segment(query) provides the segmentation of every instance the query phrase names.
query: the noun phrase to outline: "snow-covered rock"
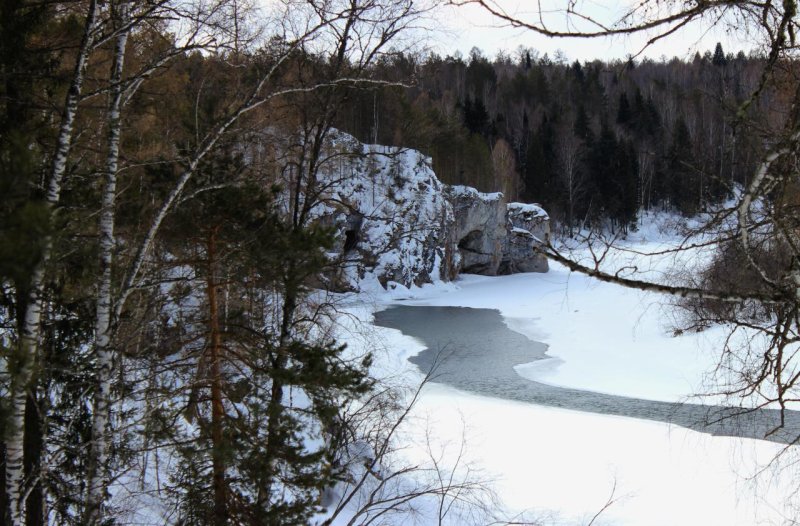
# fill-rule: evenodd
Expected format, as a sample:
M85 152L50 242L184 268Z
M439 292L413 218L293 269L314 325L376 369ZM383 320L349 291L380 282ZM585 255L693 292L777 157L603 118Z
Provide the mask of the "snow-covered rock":
M448 232L453 222L452 207L444 196L445 186L434 174L430 159L419 152L411 149L362 144L349 135L337 131L330 147L341 153L337 161L325 164L320 171L320 177L325 189L316 212L319 220L335 228L337 242L331 254L331 258L341 258L340 273L329 277L330 285L339 290L360 290L377 282L384 288L399 284L406 287L451 279L454 275L451 271L452 255L448 253Z
M456 265L460 272L491 275L525 272L548 272L547 259L535 251L535 246L547 241L550 232L548 215L538 204L506 203L502 193L482 193L471 187L453 186L447 191L455 216L455 223L450 232L460 260Z
M444 185L433 173L431 159L412 149L363 144L347 134L335 131L327 147L334 162L327 162L320 168L320 193L314 214L317 220L334 228L337 241L329 255L331 259L340 261L335 275L324 276L334 290L357 291L378 284L383 288L416 286L454 279L461 272L494 275L498 273L547 271L547 263L533 252L532 245L549 234L549 217L538 205L507 204L501 193L482 193L470 187Z
M507 234L503 244L502 259L498 274L511 274L521 272L548 272L548 259L535 251L535 247L547 241L550 235L549 216L538 204L511 203L507 204Z
M451 232L452 240L460 257L460 272L490 275L496 275L502 259L503 242L506 237L506 203L502 193L482 193L471 187L459 186L452 186L447 193L456 218Z

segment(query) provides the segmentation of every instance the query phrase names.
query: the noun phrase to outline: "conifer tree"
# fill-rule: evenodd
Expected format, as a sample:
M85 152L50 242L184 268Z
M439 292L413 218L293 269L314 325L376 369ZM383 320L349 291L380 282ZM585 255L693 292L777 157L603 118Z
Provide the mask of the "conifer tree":
M630 104L627 96L625 92L622 92L619 97L616 121L619 124L623 125L627 125L631 122L632 118L632 112Z
M619 174L617 172L619 168L618 145L617 138L607 121L603 120L598 138L592 145L590 156L590 164L593 177L594 188L599 196L598 211L602 219L610 219L614 220L617 216L621 203L617 178Z
M326 335L318 307L305 308L310 282L329 264L325 252L330 249L331 232L317 226L293 226L276 211L276 195L254 181L238 155L228 145L202 165L193 186L196 190L211 188L182 203L167 226L167 237L182 268L189 269L187 287L174 288L168 310L181 310L181 325L163 327L161 334L179 331L180 337L152 343L162 349L157 355L166 361L158 384L172 391L162 402L152 439L167 448L176 443L180 462L171 474L170 488L183 524L216 525L235 523L296 524L307 522L316 509L321 490L342 476L330 461L339 444L324 441L311 448L308 438L335 428L340 402L368 391L367 361L350 362L342 358L343 348ZM194 220L203 217L201 226Z
M673 207L680 212L687 215L697 212L702 198L702 190L700 186L700 180L695 165L690 132L684 120L680 117L675 127L669 151L666 168L668 171L666 175L669 179L670 185L669 199Z
M548 201L553 200L558 194L555 174L556 164L556 158L555 127L550 118L545 114L536 132L532 135L527 155L526 171L524 180L526 192L522 195L528 200L538 199Z
M620 142L618 150L618 181L620 197L620 204L617 215L617 221L625 234L631 225L635 225L639 206L638 195L638 183L639 179L637 159L637 153L632 141L625 140Z
M589 147L594 142L594 133L590 125L589 118L583 103L578 108L573 128L575 134Z
M721 43L717 42L715 48L712 59L712 65L719 67L723 67L727 65L728 61L726 56L723 50Z

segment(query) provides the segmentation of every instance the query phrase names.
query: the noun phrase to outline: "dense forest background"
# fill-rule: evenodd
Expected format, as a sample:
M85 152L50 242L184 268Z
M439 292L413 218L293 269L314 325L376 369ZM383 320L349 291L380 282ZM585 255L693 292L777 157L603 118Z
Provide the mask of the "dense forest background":
M324 167L359 153L332 148L334 129L344 130L367 142L416 148L431 156L437 175L446 182L505 192L509 199L541 202L568 233L580 225L626 231L642 208L665 207L690 215L729 195L749 178L787 116L793 91L782 84L794 63L711 51L692 60L569 63L526 49L490 60L474 49L467 58L416 54L407 48L430 9L411 0L285 0L266 16L246 1L189 2L168 0L36 2L1 0L0 5L0 464L0 525L215 524L304 524L323 511L328 525L347 512L366 524L389 513L412 513L416 497L465 499L482 489L433 466L397 466L390 463L395 431L415 396L371 377L371 352L350 353L336 341L337 307L320 276L343 267L343 256L333 254L334 232L314 215L325 196ZM430 478L392 485L415 471ZM331 488L344 486L336 498L324 499ZM760 82L768 68L771 82Z
M726 54L720 44L687 62L680 59L572 62L524 48L489 59L474 47L468 57L403 55L376 66L376 75L392 80L414 79L412 86L355 94L337 118L336 124L364 141L416 148L432 157L436 174L446 183L472 185L483 191L503 191L510 200L539 201L567 231L579 225L623 227L633 224L637 210L663 206L689 216L730 195L736 186L746 184L766 146L762 133L782 124L792 92L784 93L779 82L767 89L754 103L742 108L759 84L764 67L764 57Z

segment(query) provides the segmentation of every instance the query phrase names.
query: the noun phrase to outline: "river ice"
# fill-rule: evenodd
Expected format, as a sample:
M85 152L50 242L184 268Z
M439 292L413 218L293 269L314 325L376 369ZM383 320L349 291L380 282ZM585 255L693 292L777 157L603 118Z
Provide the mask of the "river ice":
M417 441L405 452L411 458L425 458L427 445L421 430L424 426L441 446L452 448L465 439L468 459L490 474L509 514L527 511L545 519L544 524L588 524L613 493L615 501L593 524L650 525L722 525L789 524L799 514L791 499L797 488L796 468L779 471L766 465L783 447L760 440L710 436L673 425L616 416L600 415L479 396L438 384L427 385L413 415L428 424L417 427ZM673 336L674 313L658 296L598 283L551 263L551 272L500 277L464 276L455 284L439 284L411 290L400 287L355 297L350 310L367 321L373 311L391 304L454 306L499 309L509 327L549 346L550 360L517 367L518 374L536 381L583 390L655 400L709 402L710 398L694 399L713 387L708 374L714 366L722 329ZM393 329L373 327L352 332L348 340L353 347L379 347L377 368L385 375L405 374L413 381L420 373L406 359L425 348L420 342ZM633 243L649 247L665 242L645 229ZM650 271L661 272L658 262Z

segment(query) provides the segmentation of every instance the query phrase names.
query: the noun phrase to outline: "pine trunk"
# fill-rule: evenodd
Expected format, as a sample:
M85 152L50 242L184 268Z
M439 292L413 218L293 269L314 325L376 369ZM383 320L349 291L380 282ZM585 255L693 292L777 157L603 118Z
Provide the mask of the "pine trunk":
M222 347L217 292L218 284L215 275L217 252L217 228L213 228L209 234L207 244L208 269L207 284L207 292L209 307L209 336L210 344L209 355L212 420L211 421L213 489L214 495L214 526L224 526L228 523L227 518L227 506L224 452L223 429L224 409L222 397L221 360Z
M34 376L35 365L38 360L39 344L41 336L40 328L43 303L45 269L51 257L53 240L49 237L44 240L41 257L32 273L17 346L17 369L11 381L9 397L10 412L8 437L6 443L6 487L10 516L10 525L22 526L26 515L24 497L24 427L27 398ZM51 214L55 213L59 200L73 136L73 129L86 68L93 41L97 12L97 1L92 0L89 4L81 42L76 59L75 67L71 83L67 93L46 193L46 202Z
M114 366L114 352L111 346L112 280L113 251L115 246L115 203L121 132L122 76L129 30L130 8L128 1L122 1L117 5L116 28L120 31L116 40L110 78L111 92L107 116L108 122L108 151L105 169L105 185L103 190L99 229L100 237L99 279L94 326L95 332L94 352L96 363L95 368L96 382L93 405L91 442L88 459L87 510L86 525L100 524L103 520L103 507L106 496L109 478L106 471L109 436L108 430L110 415L110 392Z
M294 284L295 278L295 272L294 265L290 263L286 273L287 278L284 284L284 293L281 317L281 326L276 357L272 364L272 382L269 402L267 409L267 437L265 451L270 467L270 472L265 486L260 489L258 500L259 507L265 510L269 507L279 458L278 452L281 446L279 439L281 432L284 408L283 403L284 383L281 379L281 373L287 366L289 362L288 348L290 344L292 328L297 302L298 291Z

